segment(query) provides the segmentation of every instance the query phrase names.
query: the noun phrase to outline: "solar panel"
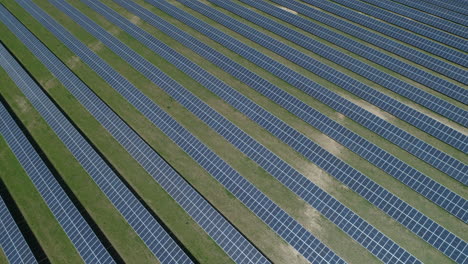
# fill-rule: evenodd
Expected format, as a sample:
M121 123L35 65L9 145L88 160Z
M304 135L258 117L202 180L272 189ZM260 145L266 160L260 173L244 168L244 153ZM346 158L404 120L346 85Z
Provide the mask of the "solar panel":
M406 226L415 233L435 247L443 251L450 257L454 259L464 259L466 256L459 250L457 254L453 254L455 248L463 249L467 244L459 238L456 242L451 244L444 240L445 238L455 236L448 231L440 232L443 228L419 212L360 173L346 164L313 145L305 145L299 141L294 141L296 137L287 137L284 134L279 137L286 142L292 142L291 146L315 163L328 171L337 178L351 188L359 193L365 198L391 216L396 220ZM174 17L177 14L184 18L191 19L195 18L177 8L174 7L163 10ZM202 22L196 24L203 28L209 28L210 26ZM151 3L157 7L164 6L152 1ZM439 238L439 242L433 243L433 240ZM318 162L313 160L317 158L323 159ZM439 243L446 243L442 248ZM452 247L448 251L446 247ZM424 233L420 230L425 229ZM442 233L443 238L439 237Z
M138 54L127 47L122 43L90 21L81 15L75 21L77 22L101 41L108 47L118 54L135 68L145 75L149 79L154 81L158 86L167 91L173 89L179 91L184 89L174 81L168 81L164 82L165 79L170 80L166 75L159 82L155 81L159 76L159 69L151 66L151 64ZM350 167L341 161L335 161L333 156L329 158L335 162L335 166L338 168L343 168L342 173L350 170ZM381 187L366 178L366 182L371 184L372 189L376 188L388 195L392 198L396 198L396 197L386 191ZM62 6L58 6L71 17L77 16L78 12L71 13L72 8L67 9L62 3ZM196 110L194 112L199 111L203 113L199 116L207 115L208 108L202 109L199 104L194 106ZM195 101L195 98L191 97L185 97L181 96L178 102ZM246 134L242 135L230 135L231 138L236 138L238 142L244 137L245 139ZM394 201L397 205L401 206L401 204L408 205L398 199ZM227 124L224 130L234 130L235 128ZM321 152L317 157L327 156L327 153ZM198 153L193 154L194 159L199 158ZM177 143L178 137L170 137ZM176 92L171 93L177 100ZM186 142L182 142L181 147L185 147ZM360 173L360 179L362 181L364 176ZM85 23L79 23L83 20L88 21ZM175 132L183 128L176 128ZM132 91L131 94L137 93L137 91ZM248 142L248 144L252 144L254 142ZM429 218L424 216L425 220ZM341 164L336 165L339 162L341 162ZM359 173L356 173L355 177L359 174ZM372 200L368 196L367 199ZM53 2L59 5L56 1ZM421 222L418 227L421 227ZM413 207L412 210L416 210ZM353 172L358 172L354 170Z
M294 247L307 259L312 262L344 262L340 258L285 212L219 157L185 129L158 106L120 75L102 76L109 82L113 82L114 88L169 137L222 184L236 197L250 209L279 235ZM97 26L68 4L63 2L52 1L56 6L78 22L86 29L93 33L110 48L116 51L122 57L130 57L130 61L138 61L142 58L101 28ZM173 82L173 86L178 84L155 67L151 69L154 73L153 77L160 79L154 81L161 85L168 85L160 81ZM105 67L101 62L101 69L94 68L100 74L104 73ZM85 60L96 68L97 63L91 64L92 60ZM62 39L66 45L68 40ZM148 61L144 66L149 67ZM106 37L100 38L101 34Z
M465 39L468 38L468 32L465 26L460 25L444 19L424 13L404 5L399 4L394 2L388 3L390 2L385 1L363 0L367 3L382 8L399 15L404 17L403 19L418 21L427 25L453 34Z
M135 132L95 95L83 84L72 86L64 84L88 110L119 142L140 164L175 200L225 251L229 253L233 260L239 263L268 263L268 260L237 230L211 205L192 187L141 138ZM68 78L64 73L52 70L53 73L62 81ZM90 52L82 43L80 47ZM77 40L73 39L75 45L78 45ZM87 94L83 90L88 90ZM72 43L68 40L67 44Z
M335 0L337 3L376 18L386 22L400 27L416 33L431 39L466 52L468 51L468 41L447 32L436 29L430 26L419 23L415 21L403 18L393 13L372 5L383 5L375 2L371 5L364 2L369 2L369 0L362 2L360 1L351 1ZM444 30L450 30L451 33L459 34L465 37L467 36L466 30L461 30L460 28L448 27L446 26ZM403 12L399 8L398 13ZM393 2L392 6L397 6Z
M458 14L463 14L468 17L468 11L465 6L463 2L452 1L442 0L421 0L424 1L420 4L431 5L433 5L440 8L444 10L449 10Z
M266 196L262 197L262 193L253 187L233 169L212 152L192 135L182 127L162 110L156 106L145 104L147 101L143 100L143 103L134 101L145 99L144 95L139 95L137 92L137 95L127 94L126 98L138 109L149 117L148 118L176 143L188 154L192 156L197 162L207 170L230 191L253 211L282 237L302 253L305 257L311 261L324 262L334 262L343 261L336 255L312 236L311 238L306 230L303 234L300 225L293 226L290 222L289 216L272 202L264 199ZM263 148L256 142L249 141L249 137L246 133L243 137L243 131L235 127L221 116L217 117L212 109L205 108L203 102L197 100L182 92L171 91L174 96L180 94L180 100L191 100L191 102L180 102L185 106L190 109L205 122L229 140L242 151L258 152L250 156L252 159L256 160L259 164L263 162L266 169L276 177L280 175L288 176L292 173L289 169L289 165L279 160L275 159L276 156L269 156L268 150ZM396 261L407 262L419 262L415 258L401 248L392 241L382 238L383 234L377 234L373 233L370 235L362 231L362 225L368 223L358 221L358 216L353 216L351 211L346 211L347 208L341 205L333 205L325 203L321 204L316 201L316 205L320 210L325 211L331 210L329 208L336 210L336 212L328 212L328 218L339 226L343 230L349 234L351 231L351 236L367 248L372 248L371 252L380 259L385 262L392 263ZM403 205L404 214L407 214L411 217L415 216L418 221L422 219L424 220L418 224L423 224L426 229L417 234L424 239L439 249L439 244L442 251L456 261L461 262L465 261L466 257L465 251L467 247L465 242L444 229L423 215L421 217L416 210L412 211L413 208L405 208L406 204L399 204L399 209L390 208L398 212ZM121 92L127 89L126 92L134 93L136 88L130 84L126 86L127 82L121 76L117 78L105 70L108 68L99 66L99 61L93 61L92 55L91 58L87 58L88 62L97 63L95 67L96 71L107 81L115 85L126 88L118 91ZM171 79L157 70L152 69L154 74L152 81L156 83L162 82L164 90L170 87L180 88L175 81ZM327 156L328 154L319 148L315 148L315 145L305 145L316 155L325 156L325 163L330 162L335 162L332 157ZM313 199L309 199L310 203L317 200L322 202L322 199L332 199L332 196L328 197L326 193L320 193L320 190L313 189L314 186L307 186L313 191L317 198ZM161 253L162 263L178 263L182 260L172 259L165 261L169 257L166 253ZM384 190L380 193L385 195L384 199L389 199L391 204L398 204L400 200L396 200ZM135 151L136 155L145 155L153 150L149 148L147 153L143 145L141 153L138 145L138 141L132 141L132 145L137 142L138 151ZM287 129L280 125L264 123L272 127L270 131L280 131L284 134L283 129ZM153 151L155 157L148 154L147 159L139 159L140 165L144 162L149 162L153 159L161 158ZM380 190L370 185L369 190L378 191L365 198L369 200L374 199L376 195ZM96 102L85 96L85 93L78 93L77 99L83 99L82 103L89 99L92 104ZM208 89L211 84L213 90L214 85L219 85L216 80L210 79L206 79L206 85ZM267 114L260 111L258 117L252 119L257 122L262 122ZM111 113L106 112L106 110L100 109L105 120L113 114L112 110L108 109ZM133 61L134 65L142 65L143 70L147 65L137 63L145 62L143 58ZM336 163L326 169L333 171L340 167L340 164ZM61 28L51 28L54 34L64 33ZM355 229L356 231L352 230L352 223L357 223L361 230ZM122 133L120 139L128 140L128 133ZM243 111L251 110L260 110L252 108L248 105L245 105ZM313 245L315 251L304 249L306 245ZM352 174L355 172L346 169L339 173ZM238 261L235 262L247 262L247 260L236 255ZM124 49L119 52L121 57L129 51ZM292 145L297 151L299 147L295 142L291 142ZM434 237L434 233L438 235L442 231L442 238L438 237ZM72 7L67 4L61 4L63 8ZM412 217L410 220L401 218L399 221L413 221ZM373 241L370 237L374 235L379 239ZM368 231L373 226L366 226L364 230ZM60 72L65 79L71 77ZM55 123L55 127L62 127L61 123ZM286 225L287 227L278 227L278 223ZM309 151L309 156L305 155L312 161L312 156ZM298 188L306 184L302 182L299 183ZM73 13L73 10L66 10L65 12L70 14L69 12ZM67 70L66 66L59 63L59 65ZM198 81L202 82L203 78L199 76ZM223 133L219 131L222 131L226 129L230 131ZM23 78L21 74L17 74L18 78ZM151 114L144 111L156 111ZM398 216L402 211L392 216L393 217ZM279 218L276 222L270 218ZM87 18L83 16L78 16L79 19ZM259 206L263 207L263 211L257 208ZM48 108L42 111L47 114ZM359 178L358 175L350 175L350 176ZM268 169L271 166L276 166L276 168ZM349 217L354 221L348 220L344 220ZM52 67L50 61L47 67ZM156 116L162 116L158 121ZM245 253L244 248L242 248L241 253ZM0 15L2 12L3 5L0 9ZM73 47L76 42L71 41ZM145 169L150 168L157 168L155 167L145 167ZM230 251L237 250L231 247ZM48 51L44 45L43 49ZM422 190L417 190L420 192L426 192ZM381 203L380 199L375 201ZM450 248L446 251L443 251L448 247ZM388 204L381 206L388 207ZM300 145L301 150L304 145ZM296 237L291 238L291 234ZM48 22L41 21L43 24ZM188 68L191 65L187 63ZM32 3L33 8L36 7ZM74 76L72 72L70 76ZM67 134L69 130L65 130ZM231 183L232 178L235 179ZM51 55L51 58L56 58ZM23 79L19 79L21 80L26 83ZM36 103L40 106L41 103ZM26 35L23 31L21 33ZM197 75L207 77L209 76ZM222 86L220 88L227 88ZM121 127L115 126L119 129ZM138 137L134 132L130 130L132 132ZM280 137L278 133L276 136ZM324 167L329 165L325 164ZM59 4L57 1L55 4ZM233 94L227 94L230 96ZM284 221L286 218L286 224Z
M4 109L1 109L2 113L5 112L1 117L3 124L0 128L0 132L6 140L10 148L13 152L43 198L49 208L76 248L85 263L115 263L110 255L82 216L44 163L23 134L17 125ZM0 45L0 65L6 70L9 75L14 75L19 73L9 64L13 59L3 45Z
M320 10L297 1L277 0L271 0L275 3L295 11L305 16L320 22L345 33L402 57L445 76L464 84L468 84L468 78L465 70L461 68L415 49L407 45L398 42L390 38L385 37L366 29L366 28L356 25L336 16L333 16ZM425 73L421 70L417 68L411 70L410 73L417 72L429 79L433 78L433 74ZM298 17L298 20L302 20L302 17Z
M12 57L11 56L8 62L15 74L11 74L10 76L28 99L91 177L149 248L161 263L191 263L192 261L150 213L124 184L114 172L65 117ZM67 77L70 83L78 82L78 78L69 71L48 49L2 6L0 6L0 19L48 68L63 72Z
M329 81L380 108L442 141L464 152L468 152L468 136L429 116L414 109L387 95L376 90L325 64L275 39L252 28L237 20L198 1L193 1L181 0L180 2L198 12L208 17L234 31L259 44L285 58ZM215 2L219 5L225 6L228 2L212 0L209 2ZM243 11L249 11L244 8ZM349 65L345 63L344 66Z
M398 0L394 0L394 1L406 6L408 6L441 18L466 26L468 26L468 17L462 15L462 14L434 5L436 3L429 3L418 1Z
M458 36L462 38L467 38L468 34L465 27L461 25L433 16L427 14L414 9L407 6L401 5L399 3L382 1L364 0L363 2L379 7L383 9L394 13L400 15L400 19L405 20L412 20L420 22L433 27L453 34Z
M222 1L221 6L241 16L258 25L287 39L352 71L384 87L464 126L468 125L467 112L444 100L402 80L372 66L311 38L280 23L274 21L229 1ZM280 8L262 1L242 0L241 1L266 13L280 19L356 54L384 67L433 89L463 103L468 103L468 94L467 90L450 82L426 72L384 53L335 32Z
M457 13L448 11L442 12L438 9L433 8L430 6L415 2L415 3L405 0L400 0L391 7L388 2L377 3L373 1L364 1L366 2L380 7L395 13L420 22L451 33L463 38L467 38L468 34L466 31L466 27L468 24L468 19ZM419 11L420 8L423 12Z
M233 124L183 87L179 85L170 85L176 89L162 88L169 94L213 129L223 136L245 154L254 160L261 166L289 188L312 205L313 204L331 220L359 242L367 246L371 252L377 247L381 247L382 255L382 259L395 264L405 251L386 238L377 241L377 237L385 236L335 199L316 186L308 179ZM175 51L130 22L102 3L92 1L82 0L89 6L167 60L174 64L180 69L218 95L224 89L228 93L236 92L224 83ZM158 79L152 73L156 71L149 62L145 63L147 70L139 70L149 79ZM241 109L249 109L254 112L262 113L266 111L257 107L253 110L249 104ZM364 240L375 241L375 245L366 244ZM138 54L128 54L128 57L139 58ZM88 27L99 28L99 25L91 24ZM143 64L139 68L138 64L133 63L134 67L141 69ZM246 97L240 97L241 101L247 101ZM236 97L230 101L240 99ZM388 248L383 246L388 243Z
M468 177L465 175L466 165L443 152L439 150L392 124L367 111L305 77L253 49L234 38L181 10L163 2L148 0L148 2L191 27L202 33L228 48L259 66L268 71L311 96L321 101L341 113L404 149L410 153L423 160L454 178L462 182L468 183Z
M245 83L268 98L277 103L295 115L334 139L367 160L420 193L430 200L464 221L468 221L468 216L466 208L467 204L466 200L400 160L369 141L329 118L298 99L217 51L133 2L114 0L119 4L163 32L169 35L198 54ZM177 55L177 53L150 35L146 34L139 28L131 24L127 26L121 25L125 23L123 18L107 18L118 25L158 54L174 64L181 70L202 84L207 88L263 127L267 129L270 122L280 128L284 127L292 131L296 131L276 117L224 83L217 81L197 65ZM86 3L92 7L99 4L95 3ZM104 11L97 10L104 15ZM283 129L283 133L289 133Z
M38 263L16 224L7 207L2 198L0 196L0 245L9 263L13 264L34 263ZM2 104L0 102L0 121L7 117L8 113Z
M391 37L425 51L455 63L464 67L468 67L468 55L463 54L455 50L438 43L395 26L386 23L376 19L372 19L368 16L329 1L311 0L302 0L303 2L319 8L323 10L339 16L358 24L367 27L385 35Z

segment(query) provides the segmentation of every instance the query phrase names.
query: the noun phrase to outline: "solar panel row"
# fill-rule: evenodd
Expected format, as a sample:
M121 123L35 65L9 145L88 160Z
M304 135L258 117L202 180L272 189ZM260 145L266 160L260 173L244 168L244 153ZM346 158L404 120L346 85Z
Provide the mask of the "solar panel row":
M345 164L333 165L342 162L334 157L322 151L318 156L326 158L316 164L330 170L332 175L340 171L340 168L347 168L341 171L342 177L338 178L352 189L356 191L371 202L398 221L407 227L422 238L454 259L459 261L466 258L464 251L466 247L466 243L459 238L454 240L455 236L436 223L376 184L357 171ZM292 137L286 138L286 135L282 135L281 139L293 142L291 146L313 161L314 151L313 146L309 146L305 145L299 141L294 142L296 138ZM176 8L178 14L186 18L191 16ZM200 26L207 27L203 22ZM434 243L434 239L439 241ZM440 246L442 242L445 246ZM446 247L450 247L449 251Z
M29 264L38 263L33 254L16 224L6 205L0 196L0 246L4 253L9 263L14 264L22 264L27 263ZM9 117L9 115L3 105L0 102L0 121L4 120Z
M292 29L268 19L261 17L256 17L260 20L257 24L262 26L285 37L289 40L326 58L328 58L338 64L392 91L432 110L463 125L467 124L466 112L459 108L421 89L370 65L334 49L328 46L315 41L311 38ZM416 67L403 62L391 56L332 31L325 28L309 20L305 19L273 5L262 1L240 0L270 15L274 16L300 28L312 34L320 37L386 68L391 70L463 103L468 103L468 92L463 88L439 77L437 77Z
M440 140L454 147L463 151L468 152L468 136L431 117L412 108L389 96L321 62L316 60L302 52L252 28L241 22L209 6L198 1L182 0L180 2L234 31L270 50L287 59L329 81L393 115L406 122L422 130ZM230 2L224 1L211 0L210 2L214 2L226 8L234 4ZM246 11L241 14L250 13L249 19L255 19L259 15L255 13L251 14L248 9L242 8L235 10ZM339 64L349 67L349 63L344 62ZM271 31L278 25L271 25ZM267 27L272 24L266 24Z
M230 1L212 1L228 10L291 41L348 69L386 88L462 125L468 126L468 112L417 87L409 84L389 74L377 69L372 66L311 38L292 29L245 8ZM419 75L422 71L416 68L366 46L297 16L279 8L261 1L240 0L270 15L274 16L313 34L329 41L339 46L396 72L418 81L423 84L447 94L459 101L468 103L468 94L467 90L429 74ZM323 68L319 63L316 67Z
M334 16L300 2L283 0L270 0L273 2L297 12L300 14L325 24L331 27L339 30L352 36L409 60L422 66L460 82L464 84L468 84L468 78L465 71L461 68L415 49L391 39L368 30L362 27L349 22L336 16ZM421 70L417 68L416 71L420 72L424 76L431 78L429 73L425 73ZM300 16L298 19L302 20Z
M393 0L396 2L433 15L462 25L468 26L468 18L456 12L439 7L430 3L427 3L418 1L398 0Z
M362 1L389 11L391 12L384 11L387 14L391 14L392 17L397 18L401 20L408 21L414 20L447 32L449 32L462 38L468 38L468 33L467 28L463 26L440 18L429 15L425 13L391 1L384 1L366 0ZM403 16L403 17L396 16L390 12ZM414 26L418 26L420 25L414 22ZM428 26L423 25L424 29Z
M123 85L126 80L121 76L114 75L112 79L106 81L114 83L114 88L136 108L167 135L187 153L213 176L281 237L295 248L309 261L319 263L332 262L343 263L341 259L290 216L231 167L224 161L178 123L134 86ZM149 67L149 62L145 60L107 32L100 28L68 4L64 2L50 1L86 29L93 33L110 48L122 57L128 59L130 63L140 63L135 67L140 70ZM180 85L155 67L152 67L153 77L152 81L161 87L176 87Z
M418 261L406 252L373 227L322 190L281 159L206 104L183 87L177 87L177 89L165 89L171 96L202 120L213 129L219 133L244 153L256 162L299 196L314 206L328 218L360 243L364 244L372 252L384 261L390 263ZM231 97L230 93L236 93L232 88L204 70L146 32L133 24L102 3L93 1L81 0L89 6L161 56L173 64L216 94L222 93L231 98L231 101L240 100L249 103L238 109L242 112L247 111L251 113L256 112L261 115L267 111L257 106L252 110L253 102L237 93L237 97ZM151 73L155 71L150 66L143 74L150 79L154 78ZM396 256L402 256L401 260Z
M334 16L300 2L283 0L270 0L273 2L282 6L286 7L314 20L318 21L352 36L395 54L434 71L460 82L464 84L468 84L468 78L465 70L461 68L415 49L391 39L368 30L362 27L349 22L336 16ZM411 74L416 71L428 78L432 78L430 73L425 73L421 70L417 68L415 69L411 69ZM300 20L303 19L299 16L295 16Z
M116 53L127 59L130 64L146 74L148 78L161 87L211 127L217 131L233 144L267 170L300 196L316 207L343 230L367 248L376 256L387 263L404 262L420 262L412 256L326 193L310 182L287 164L197 98L180 85L144 59L122 44L123 46L116 45ZM336 162L336 158L309 140L303 135L296 135L287 131L291 128L278 119L267 120L269 116L275 117L251 101L200 68L178 54L166 45L163 50L171 56L169 61L186 69L189 75L232 104L237 103L241 111L281 139L303 154L310 160L319 164L319 166L332 173L345 175L336 177L342 181L355 185L354 190L363 188L355 183L366 185L364 192L356 191L367 199L389 214L429 243L443 252L458 263L466 262L468 248L465 242L436 223L371 181L366 181L359 176L364 176L347 165L343 166ZM105 71L111 66L101 67L100 63L105 63L88 49L81 57L93 68L110 84L119 87L115 88L130 102L195 160L208 171L221 183L261 218L267 224L301 253L310 261L325 262L345 262L317 240L265 196L221 159L156 105L144 104L150 101L120 75L115 76ZM67 146L73 154L86 169L82 142L86 142L73 127L70 123L61 123L65 119L56 108L49 109L52 104L46 96L9 53L0 44L0 63L5 62L4 66L20 88ZM83 83L84 88L94 96L95 100L76 90L76 97L84 104L94 104L100 101L102 108L97 103L95 118L100 118L104 122L110 122L114 117L122 123L129 131L124 130L117 136L122 140L130 140L127 149L140 164L150 163L154 160L162 161L161 168L154 164L144 167L147 171L159 169L158 173L164 174L167 170L175 176L180 176L166 163L127 126L97 97ZM232 240L245 239L242 235L236 236L231 233L229 238L224 234L220 241L228 244L229 255L238 263L247 263L268 262L250 243L232 246ZM70 79L71 75L77 79L49 50L36 39L28 43L32 50L44 63L64 79ZM77 15L74 19L79 19L88 30L96 30L97 38L102 37L110 44L120 43L110 35L68 4L50 0L70 16ZM0 4L0 17L9 16L0 20L12 29L25 42L25 38L35 37L17 21L14 26L7 24L15 18ZM164 263L191 263L190 259L175 244L172 254L167 252L154 254ZM58 24L51 26L50 30L61 39L71 38L66 41L72 50L80 48L76 44L84 45L75 39ZM207 216L203 210L202 222L212 229L214 215ZM197 192L193 189L194 195L190 194L183 203L190 203L196 200L195 204L200 205L196 199ZM163 241L173 245L174 241L166 238L168 234L163 231L159 237L164 236ZM172 184L173 188L178 188L187 182L181 180ZM466 200L457 200L457 204L465 211ZM103 175L94 176L90 174L101 189L105 185L98 182L98 178ZM128 197L129 190L124 187L117 191ZM95 165L94 160L99 160L91 150L91 159L87 161ZM157 39L148 41L135 35L137 39L145 43L155 43ZM152 246L148 245L153 252L157 250L167 250L154 247L155 241L153 236ZM93 169L99 170L104 167L104 175L112 174L105 170L105 166L97 165ZM123 129L120 125L105 127L112 133L111 129ZM46 15L37 19L44 23L51 18ZM12 123L8 123L7 129L11 137L15 136L10 127ZM0 223L3 219L2 202L0 198ZM31 6L25 7L30 12L37 7L31 2ZM2 111L3 107L0 103L0 125L3 120ZM65 69L63 72L52 66L54 63ZM313 154L320 156L321 160L314 161ZM23 155L26 156L30 153L21 149ZM297 175L303 177L292 183ZM221 229L213 233L217 235L225 229ZM250 245L252 249L246 253L246 247ZM277 225L284 225L291 229L284 231L285 227ZM84 259L97 256L85 255ZM447 194L443 190L436 195ZM466 223L466 211L462 217ZM121 187L116 184L108 188ZM137 155L142 155L145 157L137 159ZM276 223L272 218L280 218ZM103 256L107 253L104 248L104 253L100 251ZM139 229L147 228L142 224ZM21 142L29 143L25 138ZM454 200L442 197L450 202ZM4 240L0 234L0 243ZM89 4L97 4L85 0ZM36 15L43 11L39 9ZM99 60L94 60L90 54ZM429 181L421 184L431 184ZM142 237L145 243L149 241ZM101 243L95 249L100 249ZM310 252L313 247L316 252ZM135 32L140 28L134 27ZM73 235L84 236L80 233ZM140 213L139 217L146 215ZM211 230L205 229L209 234ZM77 89L78 85L71 88ZM23 136L19 130L19 136ZM108 262L114 262L111 258ZM158 115L163 117L157 119ZM135 204L133 200L129 203ZM128 220L126 215L121 212ZM208 223L203 221L212 221ZM74 225L73 221L69 222Z
M113 0L141 18L186 46L259 92L328 135L420 193L432 201L463 220L468 221L466 200L403 162L397 158L331 119L247 69L200 41L162 19L135 3L121 0ZM277 124L276 127L289 127L289 126L235 90L221 82L215 85L210 85L217 80L202 73L205 71L193 63L179 56L157 40L134 25L130 24L127 26L121 25L128 32L158 54L174 64L188 74L250 118L263 126L269 123ZM124 23L123 19L112 19L115 24L119 25ZM268 121L262 122L256 119L258 115ZM87 5L99 5L94 2Z
M466 7L466 2L464 6L463 2L452 1L442 0L421 0L425 3L422 4L434 5L441 8L455 12L461 14L468 15L468 10Z
M115 262L77 209L31 145L11 117L5 114L2 120L4 125L0 127L0 132L6 140L10 148L13 152L59 223L76 248L85 263L115 263ZM14 80L16 82L23 82L22 78L16 74L18 74L17 70L10 63L13 59L3 45L0 45L0 64Z
M464 67L468 67L468 56L458 51L408 31L376 19L373 19L365 14L360 13L337 4L330 1L312 0L301 0L304 2L311 5L333 14L344 18L358 24L371 29L405 43L455 63Z
M449 46L460 50L466 52L468 51L468 41L465 40L457 36L451 34L417 22L411 20L405 19L393 13L377 7L368 4L360 1L335 0L335 2L347 7L371 16L410 31L421 35L428 38L439 42Z
M66 87L83 105L116 139L140 164L174 199L225 251L233 260L239 263L268 263L267 259L211 205L192 187L141 138L83 83L77 83L74 87L63 83ZM60 33L60 39L73 50L77 52L84 61L92 61L97 58L95 70L101 74L105 79L110 80L117 74L111 67L101 60L85 46L48 17L43 16L44 24L56 33ZM68 77L61 72L52 72L62 81Z
M292 85L309 95L316 98L339 112L340 112L376 133L404 149L454 178L468 184L468 178L464 172L466 166L461 162L388 122L354 104L337 94L332 92L300 74L275 61L261 53L219 30L181 10L161 1L146 0L151 4L221 44Z
M360 179L355 182L365 182L365 183L370 185L371 189L378 185L373 182L368 179L363 175L353 169L341 161L338 160L334 157L327 153L322 149L322 150L316 157L320 158L324 156L327 156L330 160L335 161L328 164L329 166L328 168L333 167L333 169L337 168L337 170L340 170L340 168L344 168L341 172L346 178L346 171L347 171L351 170L354 174L359 175ZM135 53L131 53L127 51L125 52L118 52L118 49L113 50L118 53L122 58L126 59L126 61L132 64L132 59L140 57L141 62L145 60ZM150 66L143 67L134 62L136 64L133 64L135 68L140 69L140 72L144 73L149 79L152 79L156 76L151 77L151 72L155 72L158 70L155 68L150 68ZM389 196L383 198L387 198L383 200L393 200L392 202L398 201L397 202L397 204L393 206L396 208L400 208L402 206L398 204L403 202L391 194L387 192L382 188L378 186L379 191L383 191L381 192L385 194ZM106 40L111 39L111 35L106 38L100 38L100 40L107 44L112 49L113 44L117 41L111 42ZM432 221L420 213L416 211L419 214L418 217L422 215L424 219L424 221L417 224L418 228L422 227L422 223L426 220ZM96 29L96 25L92 24L88 25L88 30L92 31ZM327 158L317 163L319 166L323 166L326 168L328 167L319 163L322 162L326 163L328 162ZM167 87L162 89L171 89L168 87L178 87L177 83L173 83L175 84L169 85ZM378 203L384 203L380 206L382 207L386 207L385 202L384 202L379 199L378 198ZM296 145L296 147L304 148L304 144L300 142L300 145ZM300 136L296 135L293 137L289 138L289 140L295 140L293 139ZM433 233L433 238L438 236L438 234ZM189 99L183 98L183 100L194 100L193 98ZM403 214L405 213L399 211L398 215ZM235 128L231 127L230 126L229 130L233 130ZM144 63L141 65L149 65L149 63ZM395 209L394 214L399 209ZM165 85L159 84L159 86L163 86ZM317 162L316 160L312 160L313 162ZM399 221L403 221L401 217ZM308 158L312 159L310 156L310 154ZM409 206L406 203L405 206ZM415 208L411 208L412 211ZM233 139L236 140L241 140L239 139ZM439 228L440 226L436 224ZM458 241L456 243L458 246ZM314 153L312 152L314 151L310 152L309 153ZM278 134L275 134L278 136L279 132ZM282 139L280 135L280 139ZM202 113L205 114L205 112ZM448 231L447 236L449 232ZM81 25L84 26L86 25ZM178 88L181 89L183 88ZM329 156L326 155L328 154ZM395 198L396 200L393 199Z
M16 83L32 104L79 162L131 226L146 244L161 263L191 263L190 259L149 212L124 184L107 164L41 90L16 61L9 61L13 66L22 82ZM62 71L67 78L65 83L76 84L80 80L72 73L10 13L2 6L0 6L0 20L50 69L54 71Z

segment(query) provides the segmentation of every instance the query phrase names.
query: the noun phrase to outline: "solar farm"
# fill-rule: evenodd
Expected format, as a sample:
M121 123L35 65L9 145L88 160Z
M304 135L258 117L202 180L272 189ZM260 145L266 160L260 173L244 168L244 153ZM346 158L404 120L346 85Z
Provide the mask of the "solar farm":
M0 263L217 263L357 263L468 263L468 2L464 0L0 0Z

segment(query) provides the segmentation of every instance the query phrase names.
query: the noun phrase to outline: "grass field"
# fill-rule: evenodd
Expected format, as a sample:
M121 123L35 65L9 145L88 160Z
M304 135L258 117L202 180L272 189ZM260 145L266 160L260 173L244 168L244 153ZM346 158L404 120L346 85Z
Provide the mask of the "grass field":
M126 122L272 261L276 263L306 263L305 259L272 231L157 128L146 119L123 98L20 7L11 1L0 0L29 29ZM380 261L305 202L301 200L246 156L121 59L48 2L34 1L161 107L309 230L335 252L350 263L376 263ZM0 23L0 38L56 103L98 150L200 263L227 263L232 261L213 241L144 170L15 37ZM428 263L447 263L451 260L306 159L189 77L77 0L69 2L162 70L329 193L422 261ZM0 92L62 178L124 261L130 263L152 263L157 261L143 243L29 103L2 69ZM346 162L389 190L461 238L468 240L468 228L464 223L371 164L191 51L109 0L102 0L108 5L150 33L251 99ZM7 146L4 141L0 140L0 166L8 169L0 172L0 176L17 203L52 263L79 263L81 259ZM466 186L452 179L320 102L306 95L237 55L141 0L135 0L138 3L243 65L374 143L466 198L468 194ZM466 162L466 155L365 102L351 94L187 8L175 1L168 1L211 24L360 105L455 157ZM310 55L389 95L462 131L467 130L339 66L233 15L237 19ZM405 78L376 65L367 63L411 83ZM467 107L439 94L434 94L465 109ZM33 202L36 211L28 210ZM39 224L45 224L48 228L39 228Z
M38 239L44 250L52 262L58 263L62 262L73 263L80 263L81 258L52 214L49 210L27 175L23 171L21 166L7 146L3 138L0 143L0 165L2 168L1 176L2 180L17 204L22 214ZM62 243L54 243L57 241L62 241Z
M0 247L0 262L3 263L7 263L7 259L2 249Z

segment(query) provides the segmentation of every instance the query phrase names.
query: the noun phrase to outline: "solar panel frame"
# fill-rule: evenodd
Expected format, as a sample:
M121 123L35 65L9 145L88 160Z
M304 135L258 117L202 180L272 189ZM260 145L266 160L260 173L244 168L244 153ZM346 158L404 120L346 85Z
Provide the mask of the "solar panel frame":
M190 259L175 242L150 213L143 206L99 155L80 134L35 83L24 71L18 64L16 69L23 74L17 75L24 81L17 84L18 86L61 140L96 183L130 225L155 255L161 263L193 263ZM69 82L76 81L77 77L70 72L66 67L61 67L62 63L4 7L0 5L0 19L30 50L36 56L50 69L54 68L60 71L64 71Z

